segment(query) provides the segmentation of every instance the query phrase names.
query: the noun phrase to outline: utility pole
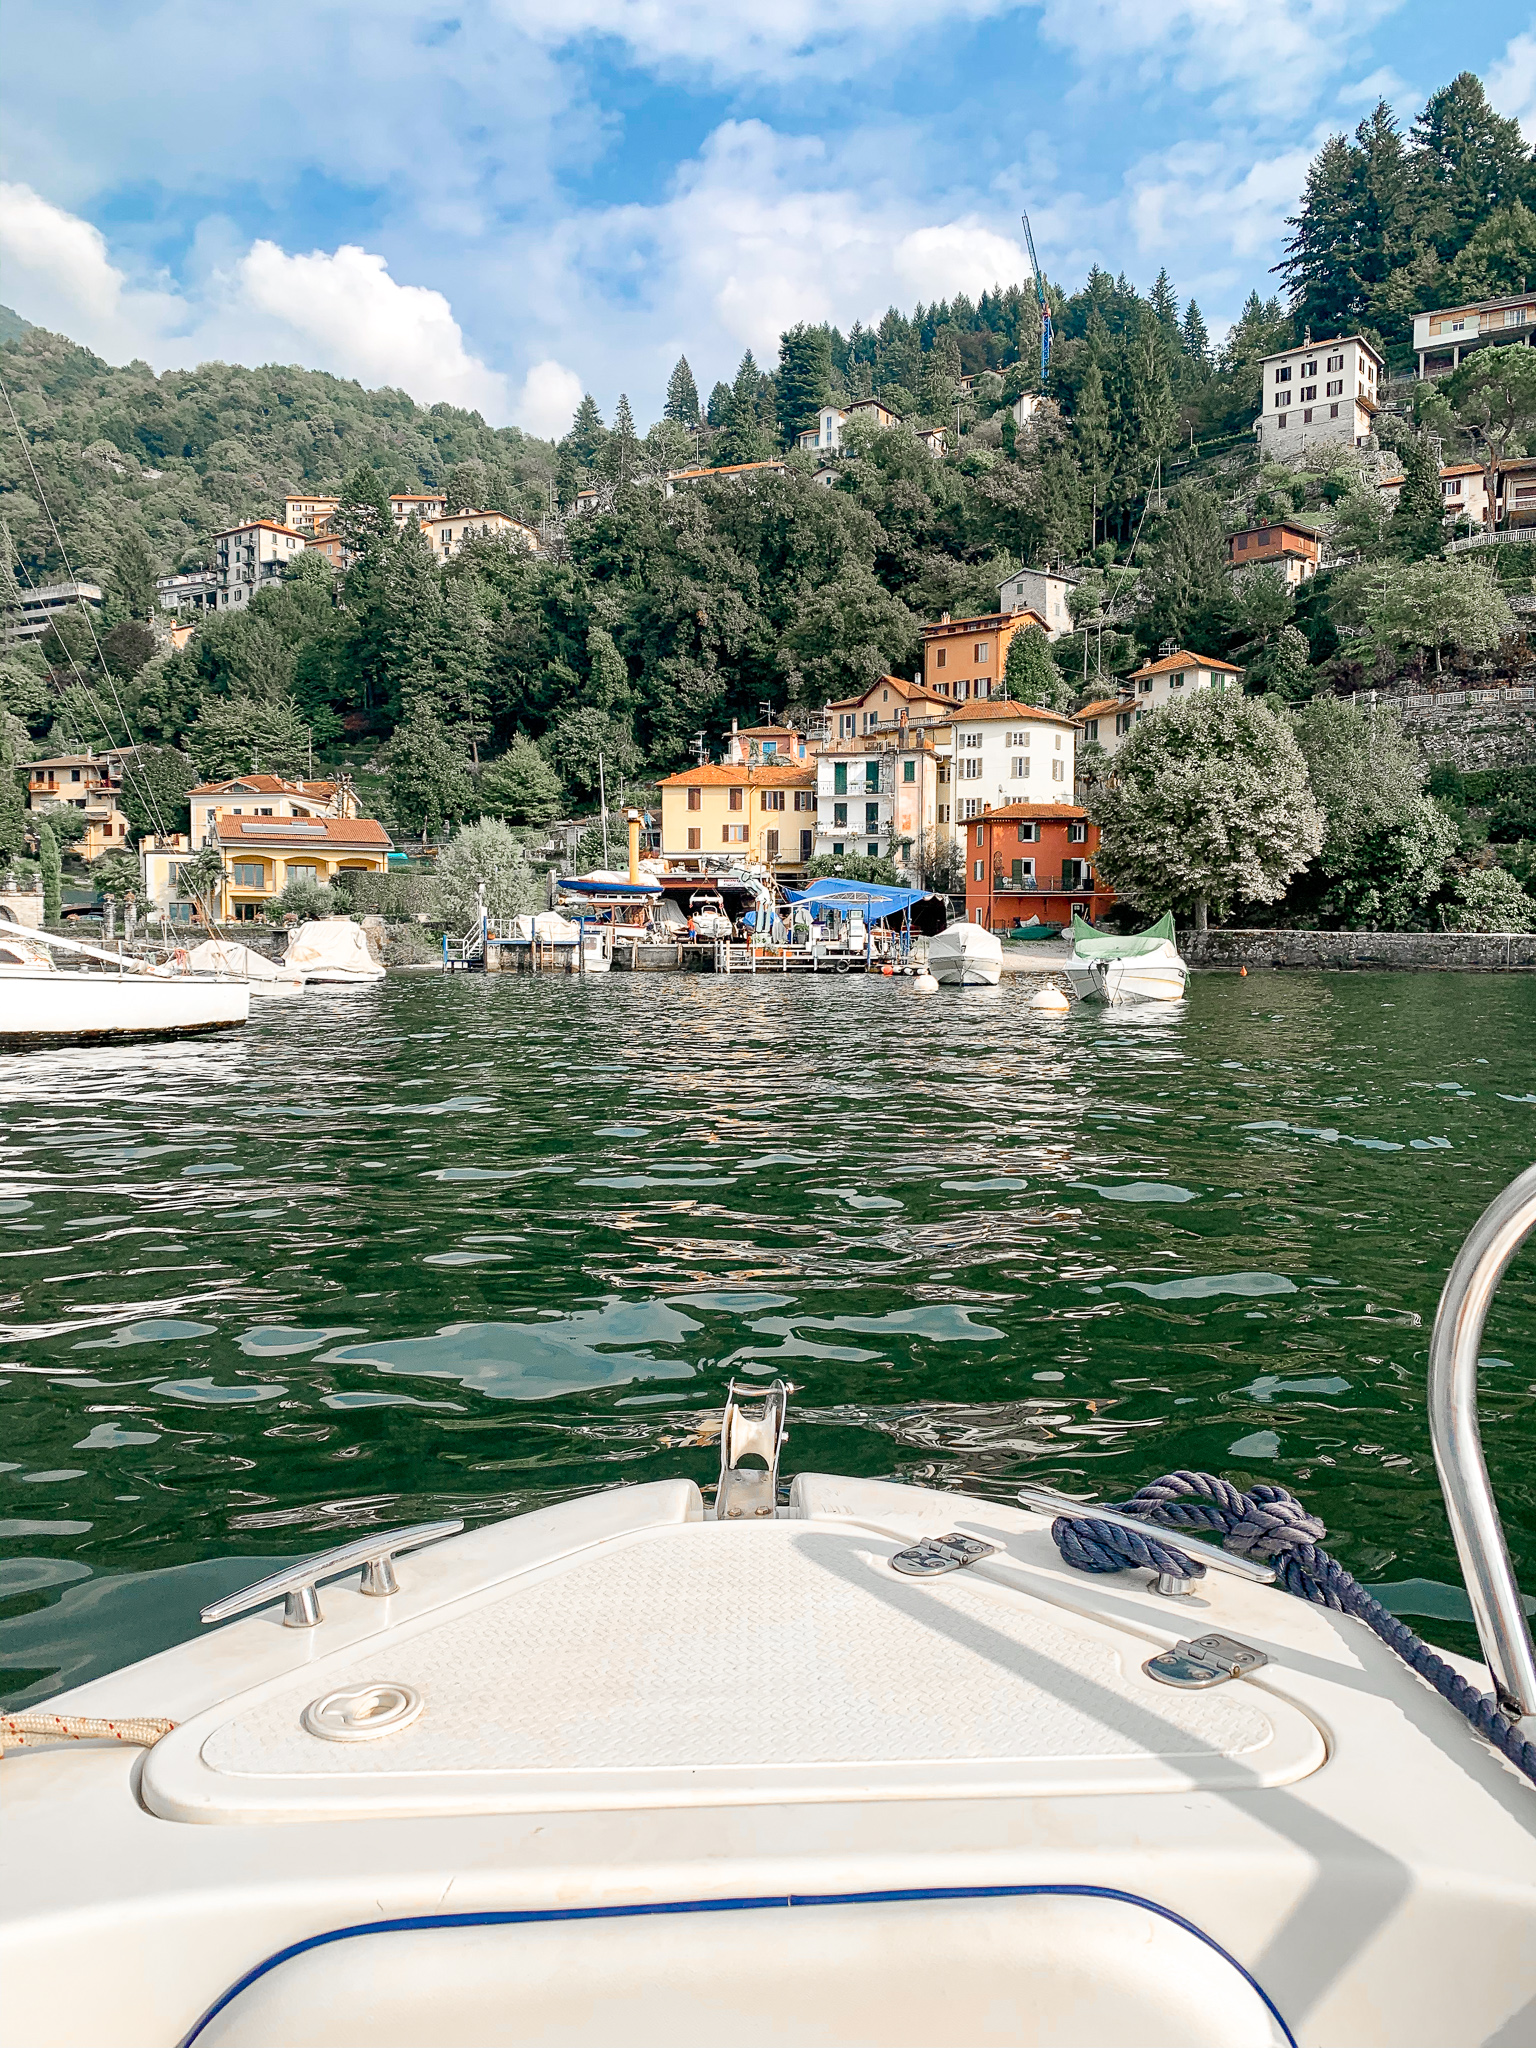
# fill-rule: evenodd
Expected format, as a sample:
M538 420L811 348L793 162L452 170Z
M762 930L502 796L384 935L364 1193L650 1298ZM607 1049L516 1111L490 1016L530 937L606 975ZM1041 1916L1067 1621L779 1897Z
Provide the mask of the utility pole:
M600 798L600 812L603 847L604 868L609 866L609 851L604 772L604 756L600 751L599 758Z

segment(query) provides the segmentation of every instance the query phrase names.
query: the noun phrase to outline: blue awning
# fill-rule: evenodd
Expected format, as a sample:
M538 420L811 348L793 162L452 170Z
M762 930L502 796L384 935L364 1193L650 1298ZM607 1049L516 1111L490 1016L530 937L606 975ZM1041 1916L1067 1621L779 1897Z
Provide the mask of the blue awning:
M846 911L857 909L868 920L878 920L901 915L920 903L940 901L932 892L901 888L834 877L816 879L804 892L786 892L790 903L804 902L813 907L829 907Z

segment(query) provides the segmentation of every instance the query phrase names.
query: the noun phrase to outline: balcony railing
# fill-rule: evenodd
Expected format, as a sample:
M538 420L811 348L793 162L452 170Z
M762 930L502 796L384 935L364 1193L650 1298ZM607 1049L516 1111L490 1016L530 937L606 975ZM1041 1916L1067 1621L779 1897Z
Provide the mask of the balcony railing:
M1092 891L1098 886L1090 871L1085 869L1076 874L1038 874L1018 879L1008 876L994 876L993 889L996 894L1043 895L1064 894L1079 894Z

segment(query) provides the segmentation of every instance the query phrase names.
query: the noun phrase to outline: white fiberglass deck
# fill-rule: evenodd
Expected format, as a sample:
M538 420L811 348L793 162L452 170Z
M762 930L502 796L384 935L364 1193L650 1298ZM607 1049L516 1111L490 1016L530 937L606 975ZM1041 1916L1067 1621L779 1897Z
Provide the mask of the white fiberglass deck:
M1051 1607L970 1570L927 1582L901 1578L888 1562L898 1543L847 1530L784 1521L765 1527L695 1523L627 1535L394 1634L387 1646L344 1654L182 1728L149 1755L143 1784L149 1806L167 1816L216 1820L668 1802L798 1799L862 1794L1158 1791L1273 1786L1317 1767L1325 1745L1307 1716L1253 1686L1181 1693L1152 1682L1140 1668L1154 1646L1141 1637ZM328 1742L302 1727L303 1708L325 1689L382 1680L415 1686L427 1704L414 1725L363 1743Z

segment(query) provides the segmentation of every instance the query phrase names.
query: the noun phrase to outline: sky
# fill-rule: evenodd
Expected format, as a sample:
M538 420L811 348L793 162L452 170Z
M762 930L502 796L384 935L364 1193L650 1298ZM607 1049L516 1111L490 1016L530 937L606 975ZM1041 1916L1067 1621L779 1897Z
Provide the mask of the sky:
M797 320L876 321L885 310L1029 278L1019 213L1028 208L1043 271L1070 291L1095 261L1146 289L1162 266L1219 335L1255 285L1265 291L1312 152L1385 96L1406 126L1433 90L1468 68L1536 143L1536 5L1529 0L1076 0L494 0L309 0L305 8L211 9L204 0L8 0L0 97L0 302L120 363L291 362L477 409L492 423L559 435L585 389L608 416L624 390L642 426L658 414L671 366L686 351L703 395L751 350L771 367L780 330Z

